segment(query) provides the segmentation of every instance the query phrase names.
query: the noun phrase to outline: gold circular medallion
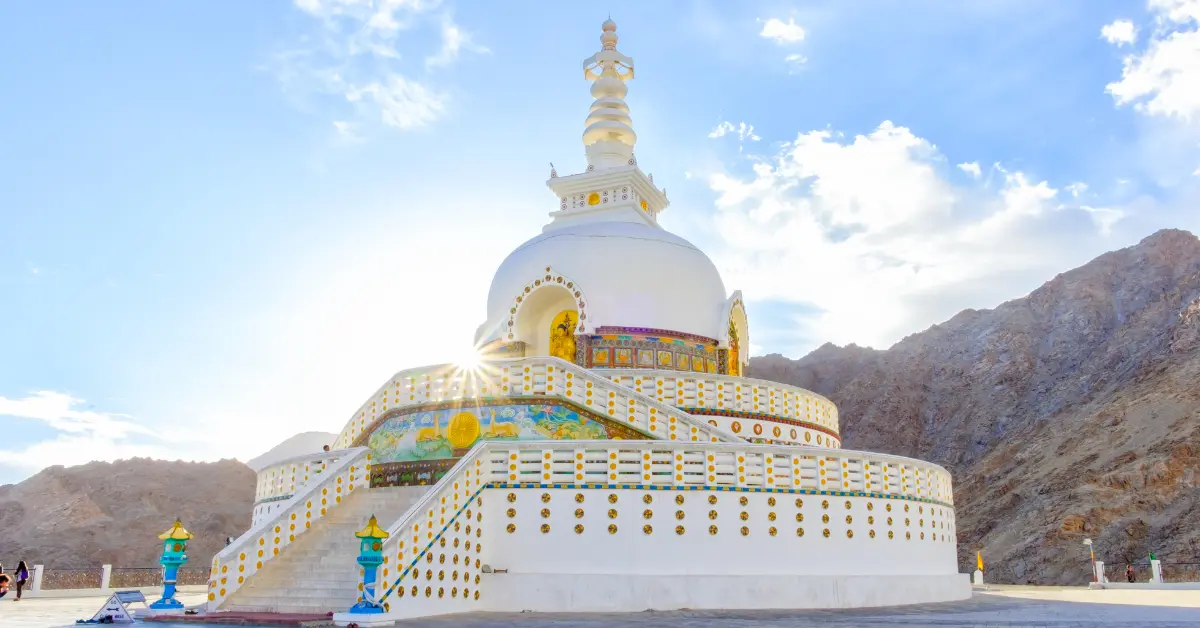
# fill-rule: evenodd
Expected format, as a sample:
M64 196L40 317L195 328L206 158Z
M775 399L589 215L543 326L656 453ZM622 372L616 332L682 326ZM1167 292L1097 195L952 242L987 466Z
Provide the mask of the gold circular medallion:
M459 449L471 446L480 437L480 425L478 419L473 413L464 411L457 414L450 420L448 431L448 438L452 446Z

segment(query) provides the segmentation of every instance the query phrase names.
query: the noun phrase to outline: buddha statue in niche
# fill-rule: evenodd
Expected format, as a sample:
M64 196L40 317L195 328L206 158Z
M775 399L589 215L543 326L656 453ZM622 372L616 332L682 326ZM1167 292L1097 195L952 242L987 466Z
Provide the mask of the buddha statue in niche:
M575 332L578 321L574 310L564 310L552 319L549 336L549 356L559 358L572 362L576 360L576 345Z

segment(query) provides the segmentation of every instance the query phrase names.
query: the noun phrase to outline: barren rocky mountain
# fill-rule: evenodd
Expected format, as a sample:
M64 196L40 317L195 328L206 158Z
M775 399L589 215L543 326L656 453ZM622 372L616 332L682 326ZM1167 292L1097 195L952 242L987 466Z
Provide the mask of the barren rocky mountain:
M243 463L229 459L214 463L173 462L135 458L112 463L96 462L67 468L52 466L18 484L0 486L0 557L6 565L14 565L19 558L51 568L86 568L110 563L116 567L155 567L162 547L157 537L179 517L195 538L188 546L189 568L206 568L227 537L236 536L249 527L256 474Z
M774 355L751 359L751 376L801 386L830 397L838 406L845 447L924 458L945 465L954 475L961 569L973 570L975 551L982 550L991 582L1080 585L1089 578L1084 537L1094 539L1098 559L1123 572L1126 562L1146 560L1148 552L1156 552L1168 571L1200 567L1200 240L1188 232L1164 229L1132 247L1102 255L1082 267L1060 275L1028 295L990 310L966 310L944 323L908 337L885 351L825 345L797 361Z

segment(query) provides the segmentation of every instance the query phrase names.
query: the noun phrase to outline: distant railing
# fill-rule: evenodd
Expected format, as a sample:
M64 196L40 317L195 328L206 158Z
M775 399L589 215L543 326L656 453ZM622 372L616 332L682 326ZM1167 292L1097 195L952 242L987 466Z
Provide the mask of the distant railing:
M152 567L129 567L117 568L105 566L82 568L42 568L40 580L37 581L38 590L116 589L157 587L163 585L163 570L162 566ZM209 571L203 567L181 568L177 576L177 583L182 586L198 585L202 586L208 583ZM33 590L33 581L37 579L36 566L31 567L28 589ZM104 579L108 569L108 580Z
M1180 561L1171 561L1165 558L1160 560L1160 566L1163 583L1200 582L1200 561L1194 558ZM1105 576L1110 583L1128 583L1128 578L1126 567L1130 564L1133 568L1133 583L1146 583L1151 580L1153 571L1150 561L1145 559L1129 563L1118 561L1114 564L1105 563L1104 568Z
M115 589L130 588L155 587L163 584L163 567L130 568L113 568L111 574L110 587ZM176 578L177 584L181 586L198 585L206 585L209 577L209 570L201 568L180 568Z
M1200 582L1200 562L1168 562L1164 561L1161 565L1163 582Z
M43 571L40 587L43 590L80 589L98 589L102 587L102 579L103 571L101 567L84 569L47 569Z

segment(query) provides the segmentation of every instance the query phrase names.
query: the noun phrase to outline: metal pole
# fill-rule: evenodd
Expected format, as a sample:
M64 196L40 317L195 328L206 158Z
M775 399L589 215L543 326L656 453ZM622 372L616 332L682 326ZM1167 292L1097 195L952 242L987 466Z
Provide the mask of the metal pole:
M1094 552L1093 546L1089 545L1089 548L1091 556L1091 563L1093 574L1093 582L1098 583L1098 577L1096 571Z

